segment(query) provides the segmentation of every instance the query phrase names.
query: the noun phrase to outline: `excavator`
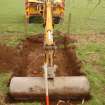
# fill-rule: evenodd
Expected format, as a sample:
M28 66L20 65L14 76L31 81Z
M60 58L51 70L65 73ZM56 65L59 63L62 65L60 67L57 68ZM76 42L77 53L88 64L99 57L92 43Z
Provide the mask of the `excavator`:
M42 7L42 1L44 6L42 8L44 9L43 12L44 15L43 15L45 23L44 23L45 25L44 30L45 28L44 35L44 39L43 43L44 51L44 61L42 66L43 70L43 77L13 77L10 82L9 92L12 97L17 100L26 99L32 99L36 97L45 97L46 101L46 105L49 105L49 97L62 96L73 97L84 96L88 95L90 91L90 87L88 79L84 75L82 76L56 76L56 70L60 68L54 63L55 50L57 50L56 44L55 43L53 33L54 35L53 23L54 25L53 16L53 10L54 4L53 0L37 0L40 1ZM42 11L41 12L42 14Z

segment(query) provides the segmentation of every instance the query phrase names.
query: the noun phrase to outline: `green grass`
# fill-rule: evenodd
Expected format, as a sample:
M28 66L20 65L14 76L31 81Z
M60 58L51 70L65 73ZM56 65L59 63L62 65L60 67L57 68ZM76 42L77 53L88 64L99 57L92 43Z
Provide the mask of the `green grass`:
M24 8L24 1L26 0L5 0L7 1L3 0L0 0L0 34L3 35L1 34L6 35L4 34L8 35L7 34L9 35L10 34L14 35L17 34L15 35L19 34L24 35L25 33L25 17L24 13L25 15ZM33 34L33 32L38 32L42 31L42 26L37 24L36 23L34 27L34 24L30 24L32 25L29 25L29 32Z
M104 7L105 1L103 0L102 0L101 4L96 7L98 8L94 9L94 8L98 1L99 0L66 0L65 14L64 23L60 24L55 26L55 30L63 30L65 32L67 31L68 21L68 14L71 13L70 31L71 33L76 34L93 33L104 33L105 31L105 24L104 26L105 20L105 5ZM0 34L13 34L11 35L17 34L21 34L21 35L25 34L25 27L24 6L24 0L0 0ZM28 29L28 33L31 34L42 32L43 32L42 24L31 24Z
M92 99L87 102L84 104L82 105L105 105L105 92L104 94L105 88L105 52L104 54L105 50L105 46L104 43L100 43L100 44L98 43L88 42L88 44L85 44L84 42L84 47L81 43L80 46L77 51L79 56L80 57L83 62L84 60L84 67L85 73L86 73L90 83L91 89L91 93ZM96 55L95 56L95 57L92 56Z
M23 4L24 0L14 0L16 1L12 0L5 0L7 1L1 0L0 3L0 34L4 34L8 33L6 34L11 33L19 33L23 32L24 28L23 26L24 22L24 14L23 9L24 11L24 6Z
M10 75L9 77L9 73L0 73L0 92L6 93L8 90L7 85Z
M66 17L68 17L68 13L70 10L71 14L71 26L70 24L71 28L70 31L75 34L76 33L78 34L89 33L87 34L92 33L96 33L105 32L104 30L105 26L104 24L105 20L105 19L101 18L104 17L105 17L105 12L104 14L105 8L103 7L105 3L105 1L104 0L100 0L102 1L100 5L99 4L95 10L94 8L96 4L97 4L98 0L91 0L92 1L89 4L88 1L90 1L90 0L70 0L70 3L68 3L68 0L66 0L67 7L65 8L67 8L66 11ZM68 20L67 22L67 18L65 20L67 25ZM70 4L70 8L69 6Z

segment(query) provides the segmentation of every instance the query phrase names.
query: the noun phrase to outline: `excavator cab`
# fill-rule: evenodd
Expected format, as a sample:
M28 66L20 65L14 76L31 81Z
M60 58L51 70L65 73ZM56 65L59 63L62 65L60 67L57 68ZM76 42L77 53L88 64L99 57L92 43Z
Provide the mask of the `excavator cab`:
M41 23L44 22L45 10L45 0L26 0L25 5L25 9L27 21L29 23L33 22L37 22ZM56 24L60 23L61 20L63 20L64 14L64 0L52 0L52 5L53 3L52 7L53 11L52 10L53 19L53 23Z

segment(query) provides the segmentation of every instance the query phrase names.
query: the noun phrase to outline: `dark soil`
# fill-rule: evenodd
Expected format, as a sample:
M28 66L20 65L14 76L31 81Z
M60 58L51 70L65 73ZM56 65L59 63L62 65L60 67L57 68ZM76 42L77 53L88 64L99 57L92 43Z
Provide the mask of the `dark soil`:
M5 45L0 45L0 72L4 71L7 72L12 71L13 73L13 75L20 76L41 76L43 75L43 71L42 68L44 60L43 39L42 35L38 36L33 36L29 37L24 40L15 48L10 47ZM57 49L55 53L54 61L57 66L58 66L56 74L58 76L65 76L76 75L80 75L81 73L80 74L81 65L81 61L78 60L75 50L75 46L67 46L71 43L73 43L73 39L67 38L69 37L64 37L63 39L55 40L57 47Z
M42 67L44 62L44 58L43 41L43 35L36 35L38 36L33 36L29 37L24 40L16 47L12 47L4 45L0 45L0 72L12 72L13 75L11 76L43 76L43 71ZM65 36L60 39L56 39L55 41L57 48L56 52L55 50L54 62L58 67L57 69L56 76L75 76L82 75L81 71L81 62L78 58L76 54L75 46L73 44L75 40L67 36ZM55 102L51 105L56 105ZM76 105L74 104L67 104L70 105ZM64 105L62 104L61 104L59 105Z

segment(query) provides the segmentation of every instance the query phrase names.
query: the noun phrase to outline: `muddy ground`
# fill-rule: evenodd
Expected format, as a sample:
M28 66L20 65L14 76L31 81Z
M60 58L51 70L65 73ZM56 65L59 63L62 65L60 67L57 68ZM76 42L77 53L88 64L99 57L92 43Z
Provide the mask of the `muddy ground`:
M43 42L43 38L40 34L40 36L32 36L27 38L20 43L16 48L7 46L5 45L0 45L0 68L1 72L2 70L7 72L12 71L13 73L13 75L20 76L42 76L42 68L44 60L44 55ZM82 61L78 60L75 50L75 46L74 45L70 45L70 43L73 43L73 39L68 38L64 37L64 38L59 40L55 40L57 46L57 50L55 52L54 61L57 66L58 66L56 74L58 76L66 76L75 75L79 75L81 74L80 72L81 66L81 62Z
M12 47L4 45L0 45L0 72L4 71L7 72L12 72L12 76L43 76L43 70L42 68L44 60L44 56L43 41L43 36L41 33L40 35L28 37L15 47ZM60 38L62 39L56 39L55 41L57 48L57 49L55 52L54 61L57 66L58 67L56 72L56 76L75 76L84 74L81 71L81 62L78 58L76 54L75 48L77 48L72 44L77 41L76 40L66 35L67 36ZM55 102L51 105L56 105ZM71 103L70 105L72 105Z

